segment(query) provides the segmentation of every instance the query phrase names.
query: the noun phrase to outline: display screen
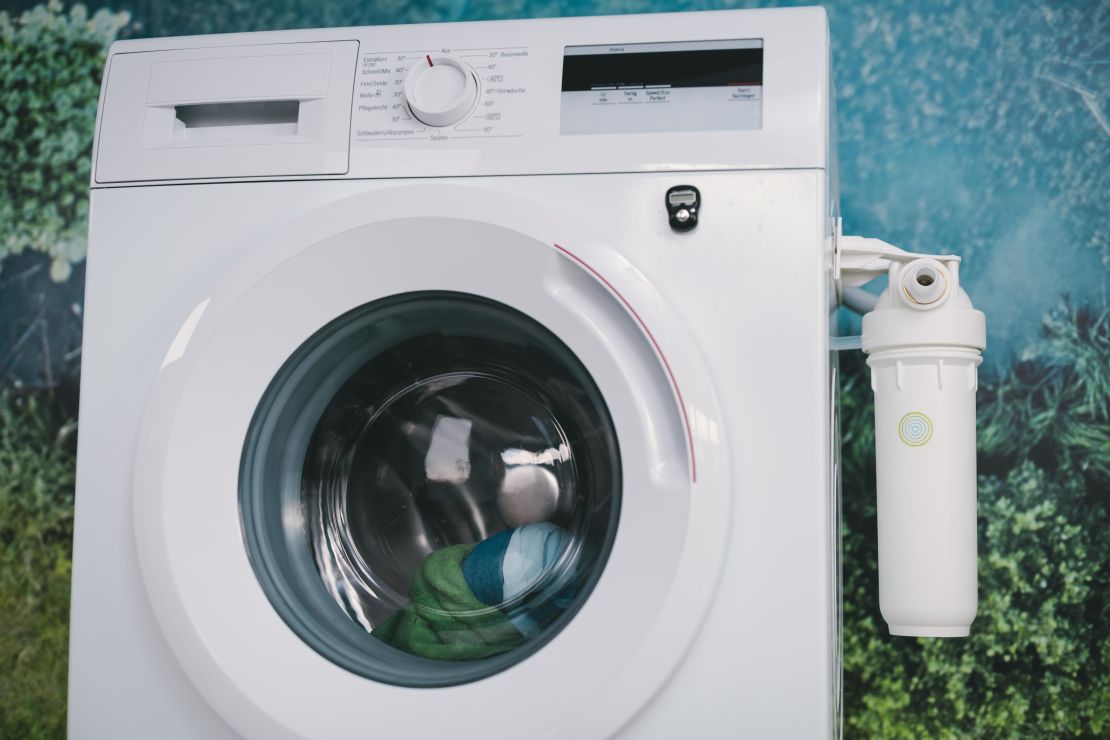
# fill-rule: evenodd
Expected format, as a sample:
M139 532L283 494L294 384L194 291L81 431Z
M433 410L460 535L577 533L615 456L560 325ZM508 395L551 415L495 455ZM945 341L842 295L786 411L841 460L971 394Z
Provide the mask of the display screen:
M564 55L562 80L561 133L570 134L759 129L761 125L763 72L763 41L748 39L566 47Z

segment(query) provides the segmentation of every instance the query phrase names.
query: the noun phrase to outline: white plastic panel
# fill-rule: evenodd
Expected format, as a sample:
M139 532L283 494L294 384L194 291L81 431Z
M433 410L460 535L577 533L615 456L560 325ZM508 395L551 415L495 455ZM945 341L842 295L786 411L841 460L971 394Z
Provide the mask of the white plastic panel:
M826 13L819 8L731 11L404 27L360 29L360 55L352 129L352 174L368 177L689 170L693 169L824 168L826 163L828 45ZM569 47L704 42L725 39L763 40L762 118L758 126L695 126L701 130L629 131L617 123L609 132L580 133L560 129L564 99L562 91L564 57ZM450 53L473 67L482 83L478 103L471 117L448 127L430 127L408 118L394 96L411 66L424 63L425 54ZM695 117L691 99L681 101Z
M726 544L730 488L711 377L685 327L651 283L608 243L557 212L504 192L475 186L409 184L337 201L291 222L228 270L178 332L158 373L135 453L134 520L139 559L154 611L183 668L216 709L247 738L348 738L364 732L367 719L352 707L372 707L377 735L428 740L450 734L503 740L533 735L538 726L550 738L607 737L649 700L682 656L713 596ZM475 683L416 690L367 680L324 660L283 623L260 588L244 546L237 494L244 434L274 373L318 328L370 300L420 290L451 290L494 299L533 317L563 340L597 383L619 437L623 490L618 537L600 580L580 612L550 646L513 667ZM499 722L489 724L484 697L500 696ZM513 265L517 279L507 280L489 265ZM206 546L195 547L201 530Z
M718 445L730 464L730 512L719 519L731 537L714 603L707 608L675 593L681 625L705 620L696 642L669 681L619 737L631 740L669 740L676 737L829 737L835 702L835 510L831 497L828 355L828 258L822 248L827 220L824 172L797 171L462 179L449 184L483 189L484 207L501 209L497 220L522 221L595 264L581 248L610 243L658 289L669 309L628 296L674 364L685 357L664 334L667 326L685 326L706 361L724 421L692 404L700 487L706 464L700 449ZM212 286L250 255L262 256L288 240L313 240L373 220L369 210L413 208L477 215L472 204L408 189L401 205L380 198L400 181L234 183L213 187L145 187L98 189L92 196L89 275L80 451L69 733L75 738L229 738L234 736L194 689L156 627L139 574L129 506L140 414L169 349L180 336L181 367L189 346L202 347L202 330L213 318ZM562 715L578 722L575 738L602 738L598 713L619 714L654 664L665 662L667 651L685 651L667 628L618 680L606 683L589 705ZM698 229L682 234L670 230L662 203L667 188L678 182L699 187L704 205ZM516 258L483 263L506 284L534 284ZM325 208L357 195L367 204L357 220L333 223ZM518 196L565 215L547 227L514 204ZM496 691L477 683L473 700L456 706L461 713L488 706ZM516 728L521 738L549 737L551 728L535 717ZM624 292L624 270L595 265ZM292 226L318 211L314 223L327 225L294 233ZM783 307L772 322L753 319L771 303ZM674 311L675 322L658 323L645 310ZM692 400L683 369L674 367L689 408ZM753 362L753 352L775 347L771 360ZM377 727L379 737L411 736L410 725L392 734ZM639 568L639 577L658 585L658 573ZM429 709L417 697L412 701L422 722ZM295 307L320 308L287 292ZM337 275L355 274L347 262L338 262ZM105 665L117 666L110 683L103 680ZM272 315L258 327L282 329ZM560 673L577 681L591 671Z
M125 41L113 45L112 76L122 52L155 51L171 45L218 57L232 46L248 43L311 47L303 42L357 38L359 43L350 104L350 168L345 177L369 178L708 170L824 168L828 165L829 67L827 16L822 8L778 8L666 14L331 29ZM567 47L674 43L699 44L730 39L763 42L762 86L744 89L744 94L759 95L759 101L727 101L720 104L759 110L758 117L741 123L685 122L679 111L645 131L561 133L563 60ZM441 54L449 54L474 70L480 83L478 102L465 119L446 126L428 126L411 116L404 102L404 80L411 68ZM670 109L705 106L695 92L694 99L678 101ZM112 109L117 80L110 78L104 105ZM213 170L202 176L216 180L226 176ZM314 176L320 169L304 169L298 176ZM97 183L108 182L98 168ZM98 156L109 156L102 146Z
M99 183L208 178L343 174L348 169L348 137L353 76L358 44L355 40L326 42L223 47L115 54L110 61L102 107L95 179Z

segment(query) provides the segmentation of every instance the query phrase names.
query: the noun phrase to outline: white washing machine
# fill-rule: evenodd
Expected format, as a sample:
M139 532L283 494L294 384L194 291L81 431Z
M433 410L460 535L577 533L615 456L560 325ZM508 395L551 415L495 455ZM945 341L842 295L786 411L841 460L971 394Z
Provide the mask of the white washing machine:
M92 185L71 630L69 729L72 738L528 738L821 737L839 732L838 531L831 253L837 201L826 12L812 8L322 30L125 41L111 47L100 105Z

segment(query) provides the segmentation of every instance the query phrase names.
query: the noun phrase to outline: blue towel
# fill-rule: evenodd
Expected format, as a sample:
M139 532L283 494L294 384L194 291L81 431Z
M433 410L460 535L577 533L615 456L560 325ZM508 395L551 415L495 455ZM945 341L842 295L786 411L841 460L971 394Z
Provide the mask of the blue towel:
M503 600L503 560L514 530L504 530L478 543L463 561L461 566L463 575L472 592L483 603L492 606L499 606Z
M528 601L529 594L542 586L550 586L552 576L562 583L569 581L570 569L565 567L560 574L553 572L570 538L566 531L549 523L528 524L516 530L505 553L502 571L504 576L503 599L506 605L503 609L514 626L526 637L533 637L539 633L543 626L551 622L569 601L569 589L565 589L552 596L553 589L544 589L548 597L542 600Z
M477 544L462 564L462 572L470 589L481 602L503 610L522 635L532 637L565 607L573 595L573 589L568 587L540 603L530 602L528 597L538 588L547 585L571 538L565 530L551 523L536 523L501 532ZM572 568L563 568L557 577L560 582L570 583Z
M569 536L566 531L551 523L537 523L526 525L514 530L503 557L502 571L503 575L502 601L508 603L523 597L536 586L551 569L561 556Z

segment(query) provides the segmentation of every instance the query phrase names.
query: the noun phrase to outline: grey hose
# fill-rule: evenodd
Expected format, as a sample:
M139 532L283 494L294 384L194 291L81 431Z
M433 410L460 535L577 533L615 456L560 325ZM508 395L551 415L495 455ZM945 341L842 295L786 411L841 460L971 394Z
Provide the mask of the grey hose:
M861 288L852 286L847 286L842 288L841 293L841 304L853 311L862 315L867 313L874 309L880 297Z

